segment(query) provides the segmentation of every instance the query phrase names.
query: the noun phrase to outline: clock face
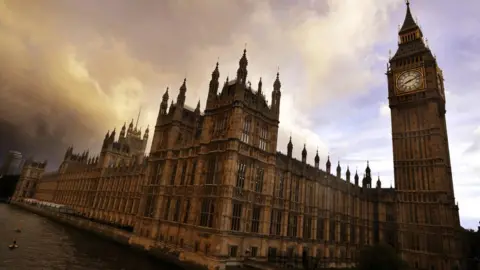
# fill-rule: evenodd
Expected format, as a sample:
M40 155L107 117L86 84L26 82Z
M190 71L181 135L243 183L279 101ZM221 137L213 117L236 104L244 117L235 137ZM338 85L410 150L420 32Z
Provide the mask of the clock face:
M412 91L414 91L420 88L422 84L422 74L418 71L407 71L403 73L397 78L397 82L396 85L399 92L404 93Z

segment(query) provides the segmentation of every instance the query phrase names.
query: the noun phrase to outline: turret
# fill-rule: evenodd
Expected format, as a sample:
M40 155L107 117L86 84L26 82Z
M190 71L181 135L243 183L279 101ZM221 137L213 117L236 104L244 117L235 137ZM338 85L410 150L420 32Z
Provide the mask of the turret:
M355 186L357 186L358 188L359 184L359 178L358 171L357 169L354 177L354 182Z
M169 92L169 88L167 87L165 92L162 97L162 101L160 105L159 113L158 113L156 125L157 125L161 124L162 118L162 116L167 115L168 103L169 95L168 90ZM133 123L132 124L133 126Z
M305 143L304 146L304 147L302 151L302 162L305 163L306 163L307 154L306 145Z
M148 140L149 134L149 126L147 126L147 127L144 134L143 139L143 140L147 141L145 140Z
M120 135L119 135L120 137L119 138L121 139L125 137L126 129L126 122L125 122L121 129Z
M291 158L292 158L293 148L292 139L290 135L290 139L288 144L287 145L287 156Z
M262 78L260 77L258 84L257 95L260 96L262 95L262 87L263 83L262 82Z
M319 164L320 160L318 152L318 148L316 154L316 155L314 159L315 168L318 169L319 169Z
M378 181L377 179L376 186L377 188L381 188L381 185L380 176L378 176Z
M210 82L209 87L209 96L216 97L217 93L218 93L219 83L219 78L220 74L219 69L219 63L217 62L214 70L212 73Z
M280 92L281 84L279 77L279 72L277 72L276 80L274 81L272 95L272 99L271 108L273 112L274 112L278 120L280 109L281 91Z
M195 111L194 111L196 115L200 115L200 111L201 113L200 108L201 103L200 105L200 100L199 100L196 107Z
M326 165L326 171L329 175L331 171L331 163L328 155Z
M134 121L132 117L131 123L129 125L127 132L129 135L133 132L134 124L133 123Z
M116 130L115 127L110 135L108 142L109 140L109 143L113 143L115 141L116 131Z
M182 109L185 103L187 87L186 86L186 78L185 78L180 88L179 87L179 92L177 98L176 106L178 109L181 105Z
M336 174L337 178L340 178L341 176L341 170L340 161L338 161L338 164L336 170Z
M346 180L349 184L350 182L350 178L351 174L350 173L349 166L347 166L346 175Z
M243 54L239 62L239 67L237 71L237 84L245 86L247 81L247 76L248 70L247 72L248 61L246 55L246 49L244 49Z

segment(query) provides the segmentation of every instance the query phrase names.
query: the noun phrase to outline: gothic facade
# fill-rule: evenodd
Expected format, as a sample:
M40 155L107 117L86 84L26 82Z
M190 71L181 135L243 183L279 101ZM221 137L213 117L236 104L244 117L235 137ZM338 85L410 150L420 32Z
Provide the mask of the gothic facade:
M395 247L413 269L450 269L458 267L460 256L457 232L460 228L457 207L454 200L445 119L445 100L441 72L407 6L407 14L400 35L398 51L390 60L387 76L393 136L395 188L383 188L380 180L373 180L368 162L362 177L346 168L344 174L339 162L334 171L329 157L321 170L318 152L313 158L313 167L307 163L307 150L303 148L301 161L292 158L293 146L290 139L286 154L277 151L277 141L281 95L281 81L278 73L273 85L270 105L266 100L262 80L254 90L247 80L248 62L245 50L240 60L236 78L221 82L218 62L211 76L205 110L200 111L200 101L194 110L186 105L187 84L185 79L176 100L169 105L168 88L162 98L148 158L144 157L148 128L143 138L131 122L128 131L123 127L118 141L114 131L105 137L100 156L89 159L88 154L73 154L73 148L68 148L64 161L57 172L46 174L36 182L35 199L68 205L81 214L92 219L130 228L140 244L150 247L155 246L168 247L182 253L182 259L222 269L229 264L241 264L246 255L264 260L281 255L290 256L304 254L322 259L330 267L351 267L362 246L383 242ZM25 197L20 189L16 198Z

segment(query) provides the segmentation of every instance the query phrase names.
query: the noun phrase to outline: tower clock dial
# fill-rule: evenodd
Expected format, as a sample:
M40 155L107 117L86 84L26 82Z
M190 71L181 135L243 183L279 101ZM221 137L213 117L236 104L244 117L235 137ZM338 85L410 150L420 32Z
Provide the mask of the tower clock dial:
M396 86L399 93L404 93L413 91L417 90L421 87L422 83L422 74L418 71L407 71L400 74L400 75L397 79Z

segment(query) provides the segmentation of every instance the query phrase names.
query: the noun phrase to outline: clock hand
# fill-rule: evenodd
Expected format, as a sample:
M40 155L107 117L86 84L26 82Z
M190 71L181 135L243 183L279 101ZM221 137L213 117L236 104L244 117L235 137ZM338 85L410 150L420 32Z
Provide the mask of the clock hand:
M413 78L409 80L404 83L405 84L407 84L417 78Z
M420 78L418 77L420 76L417 76L405 82L405 84L407 84L412 81Z

